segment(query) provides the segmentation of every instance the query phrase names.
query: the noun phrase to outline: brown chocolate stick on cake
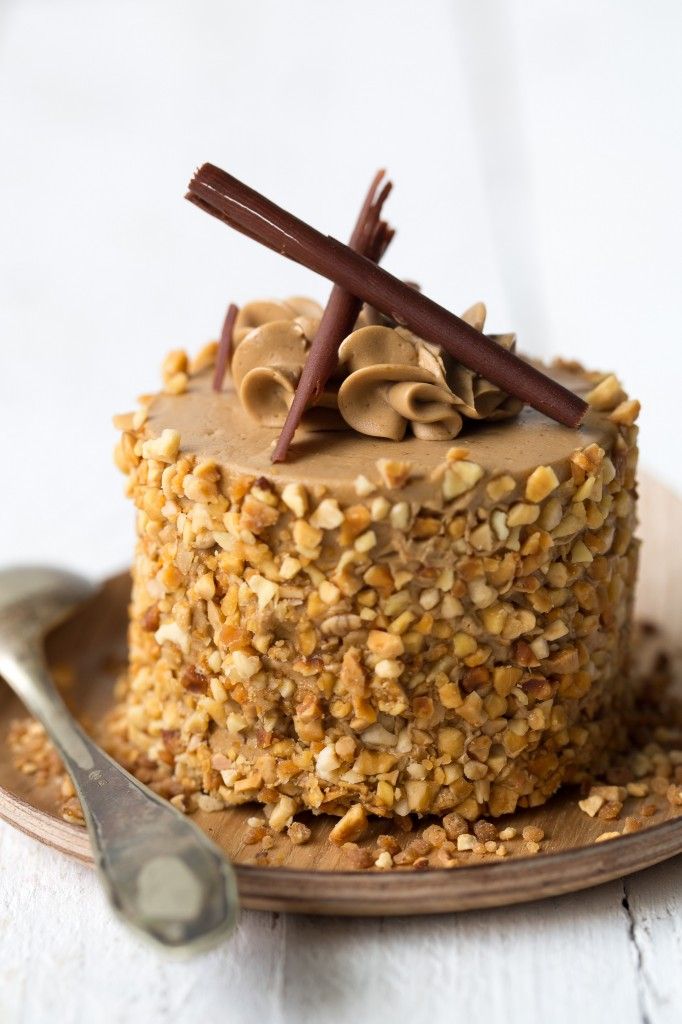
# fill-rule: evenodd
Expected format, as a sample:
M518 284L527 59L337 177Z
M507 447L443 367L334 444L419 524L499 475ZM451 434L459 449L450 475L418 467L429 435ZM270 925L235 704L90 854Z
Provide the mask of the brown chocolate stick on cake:
M339 285L335 285L331 292L316 335L313 341L282 431L272 456L272 463L285 461L290 444L307 406L320 397L338 362L338 349L345 336L350 333L363 303ZM375 176L365 199L349 242L350 248L363 254L376 261L381 259L395 232L380 218L382 207L392 187L392 182L386 182L377 197L377 193L385 172L381 169Z
M235 303L231 303L227 311L223 326L216 356L216 362L213 385L214 390L219 392L222 390L225 374L231 360L232 355L233 333L236 318L239 310Z
M484 335L422 293L417 292L367 258L332 237L326 236L224 171L210 164L204 164L191 180L186 198L225 223L287 257L328 278L407 327L419 336L440 346L465 366L559 423L577 429L587 413L587 403L560 384Z

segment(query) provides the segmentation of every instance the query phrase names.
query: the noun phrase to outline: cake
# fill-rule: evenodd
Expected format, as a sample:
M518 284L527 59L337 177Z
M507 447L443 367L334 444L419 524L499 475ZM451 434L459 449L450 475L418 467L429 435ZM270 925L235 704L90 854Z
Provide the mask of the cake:
M120 694L117 726L132 755L132 766L166 794L211 811L252 801L263 805L272 829L281 829L302 809L342 817L346 839L364 816L445 815L454 810L470 821L544 803L560 786L597 772L623 741L623 718L633 699L629 652L638 547L636 529L637 403L628 399L614 375L589 372L573 362L539 368L589 402L590 410L578 431L559 425L450 362L428 344L366 307L340 350L340 370L306 418L287 461L274 465L270 457L322 310L309 299L244 306L234 326L230 372L221 391L214 388L216 344L205 347L194 360L174 351L164 363L164 387L136 412L119 417L118 461L137 512L137 546L132 569L128 672ZM479 304L465 316L482 332L484 311Z

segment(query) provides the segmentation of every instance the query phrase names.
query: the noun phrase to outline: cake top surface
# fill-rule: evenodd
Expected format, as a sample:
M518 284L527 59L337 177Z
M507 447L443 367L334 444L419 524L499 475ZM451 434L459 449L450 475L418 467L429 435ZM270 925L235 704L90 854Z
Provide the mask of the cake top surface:
M466 449L466 458L481 465L487 475L507 473L521 480L539 465L554 465L560 478L565 475L560 469L574 451L595 442L608 452L617 436L617 427L606 414L591 409L579 430L565 428L526 406L514 420L473 423L456 439L427 440L410 436L399 441L362 435L350 430L299 433L286 463L272 465L271 453L279 432L276 428L259 425L247 414L228 379L223 392L213 391L211 368L190 376L185 391L178 395L159 393L149 407L147 430L155 437L167 429L179 431L182 453L213 460L229 471L286 482L297 481L355 494L355 480L361 475L376 483L378 459L410 464L410 478L400 492L405 499L419 500L432 490L431 474L446 462L449 451L454 447ZM578 394L584 395L594 388L595 376L572 364L543 368L547 373Z

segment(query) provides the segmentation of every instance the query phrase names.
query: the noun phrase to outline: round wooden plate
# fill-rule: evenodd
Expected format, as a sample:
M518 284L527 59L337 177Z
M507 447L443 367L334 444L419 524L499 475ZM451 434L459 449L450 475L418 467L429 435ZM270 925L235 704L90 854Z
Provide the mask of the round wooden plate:
M314 833L307 844L294 847L285 835L278 838L270 855L277 863L268 867L256 862L257 847L244 845L245 821L256 812L253 807L196 815L197 823L226 851L236 867L242 904L251 908L314 913L370 916L435 913L504 905L580 890L634 872L682 852L682 811L659 799L660 809L642 831L595 845L596 837L611 827L611 823L589 818L577 808L577 792L562 792L543 807L511 815L504 822L520 829L531 823L542 827L547 838L540 855L523 856L523 843L511 844L510 857L477 859L475 864L450 869L349 871L345 855L326 840L334 820L323 817L307 819ZM76 706L95 721L110 700L113 681L125 657L126 608L129 586L127 575L109 580L86 607L48 639L48 657L53 664L70 663L77 674L72 698ZM640 613L678 636L682 591L682 549L677 539L682 532L682 502L658 483L646 480L642 503L644 545L639 603ZM10 722L26 713L4 685L0 691L0 817L36 839L85 862L92 862L86 831L61 819L58 814L55 787L40 787L14 768L6 740ZM375 822L369 839L387 830L386 822Z

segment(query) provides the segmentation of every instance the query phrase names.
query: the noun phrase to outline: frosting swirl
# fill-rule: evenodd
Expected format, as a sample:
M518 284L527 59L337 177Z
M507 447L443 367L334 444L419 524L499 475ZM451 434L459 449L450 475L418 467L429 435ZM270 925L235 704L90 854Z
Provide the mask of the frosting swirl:
M461 431L465 420L502 419L517 415L523 404L405 328L374 318L365 306L353 330L339 348L339 370L315 406L306 411L301 425L314 430L340 429L349 426L362 434L401 440L409 427L417 437L432 440L455 438ZM323 309L313 300L295 297L283 301L265 300L251 302L242 307L235 322L231 373L242 404L247 413L264 427L282 427L286 418L312 341L319 325ZM476 303L461 316L477 330L483 331L487 311L483 303ZM505 348L514 349L515 334L490 336Z
M232 358L231 373L243 407L249 415L263 426L280 427L284 424L288 410L292 402L310 344L316 332L322 311L318 304L306 299L289 299L286 303L254 302L243 307L235 325L234 339L236 347ZM302 424L311 430L341 429L345 426L338 413L335 391L326 390L314 408L307 410ZM296 308L302 310L301 315L292 316ZM278 319L267 319L274 313Z
M358 329L346 338L339 349L339 366L349 374L341 385L338 396L339 410L345 421L353 428L364 434L401 440L410 422L416 436L428 439L454 438L461 430L462 418L454 408L458 401L446 386L443 367L438 358L422 341L405 329L374 325Z
M448 385L460 401L460 412L467 418L481 420L485 419L498 420L513 417L519 413L523 404L519 399L509 395L498 387L445 354L447 358L445 362ZM487 312L484 303L478 302L461 314L461 318L477 330L483 332ZM513 332L501 335L489 335L492 339L506 349L514 352L516 344L516 336Z

